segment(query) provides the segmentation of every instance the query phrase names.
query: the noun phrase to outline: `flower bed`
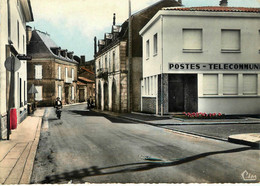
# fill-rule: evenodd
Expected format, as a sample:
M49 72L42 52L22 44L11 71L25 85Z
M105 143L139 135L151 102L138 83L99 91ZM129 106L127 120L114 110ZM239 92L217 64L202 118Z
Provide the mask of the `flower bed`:
M225 118L225 115L220 113L206 113L198 112L194 113L196 112L191 113L187 112L189 113L184 112L183 114L184 114L186 118L191 119L221 119Z

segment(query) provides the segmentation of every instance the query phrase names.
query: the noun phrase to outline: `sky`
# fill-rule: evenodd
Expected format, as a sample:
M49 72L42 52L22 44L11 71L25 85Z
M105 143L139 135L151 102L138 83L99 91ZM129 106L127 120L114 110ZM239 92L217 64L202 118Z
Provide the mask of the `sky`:
M34 22L28 23L31 27L44 32L47 32L55 43L63 49L68 49L68 51L74 51L74 55L79 55L77 56L85 55L87 61L93 59L94 51L94 39L95 35L99 39L104 39L104 33L110 33L113 20L113 13L116 13L116 24L121 25L128 17L128 4L129 0L31 0L31 4L34 18ZM182 4L186 7L203 6L219 6L219 0L182 0ZM260 0L228 0L228 6L233 7L260 7ZM131 0L131 9L132 13L136 12L159 1L160 0Z

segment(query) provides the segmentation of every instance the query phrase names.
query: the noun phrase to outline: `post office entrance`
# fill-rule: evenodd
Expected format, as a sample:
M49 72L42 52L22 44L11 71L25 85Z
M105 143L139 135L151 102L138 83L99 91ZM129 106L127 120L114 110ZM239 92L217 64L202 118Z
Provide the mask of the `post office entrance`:
M197 78L197 74L187 74L175 75L169 74L168 77L168 104L169 112L197 112L198 108Z

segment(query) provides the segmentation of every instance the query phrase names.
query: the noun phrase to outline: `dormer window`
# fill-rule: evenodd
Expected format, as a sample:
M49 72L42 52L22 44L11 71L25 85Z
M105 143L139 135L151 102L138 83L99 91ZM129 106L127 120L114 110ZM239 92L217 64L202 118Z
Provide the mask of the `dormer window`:
M55 55L59 56L60 54L60 48L58 47L52 47L51 50Z
M67 58L67 50L61 50L61 56L64 56L62 57Z

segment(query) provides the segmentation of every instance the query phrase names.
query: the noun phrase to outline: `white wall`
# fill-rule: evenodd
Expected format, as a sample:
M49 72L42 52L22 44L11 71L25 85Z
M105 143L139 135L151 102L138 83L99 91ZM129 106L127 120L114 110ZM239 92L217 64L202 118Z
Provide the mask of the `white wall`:
M143 77L146 77L154 75L159 74L161 73L162 57L162 44L161 19L158 19L157 22L150 27L149 32L146 33L143 37ZM158 35L158 51L157 55L154 55L153 50L153 35L157 33ZM148 59L146 56L146 42L149 38L150 48L150 56Z
M259 14L244 13L243 15L249 15L258 16L258 18L252 18L248 16L240 17L226 17L220 16L214 17L208 16L213 14L222 15L234 15L234 13L205 13L189 12L188 16L178 16L179 13L171 13L174 15L163 16L163 45L164 55L163 59L164 63L164 73L172 73L172 71L168 71L168 62L179 63L259 63L260 59L258 43L255 41L259 38L260 22L260 18ZM203 37L203 44L202 53L183 53L182 38L182 32L183 28L187 28L196 29L194 28L202 29ZM241 29L241 53L221 53L221 29ZM195 16L199 14L206 15L204 16Z
M7 109L6 106L6 70L4 66L5 59L9 56L6 56L6 46L8 43L8 13L7 0L2 0L0 5L1 9L0 24L0 34L1 38L0 43L0 94L0 100L1 104L0 109L1 114L5 113ZM26 54L26 23L22 13L21 7L17 6L17 1L13 1L11 0L10 3L11 28L11 40L16 51L20 54ZM15 74L15 106L19 111L20 105L20 92L19 88L20 78L22 79L22 99L23 105L25 101L24 98L25 96L27 100L27 88L24 85L24 80L27 86L27 68L26 61L21 61L21 67ZM17 22L19 22L19 46L18 41ZM23 110L27 107L25 105L20 109ZM24 94L24 88L26 88L25 95ZM19 78L17 77L19 72Z

